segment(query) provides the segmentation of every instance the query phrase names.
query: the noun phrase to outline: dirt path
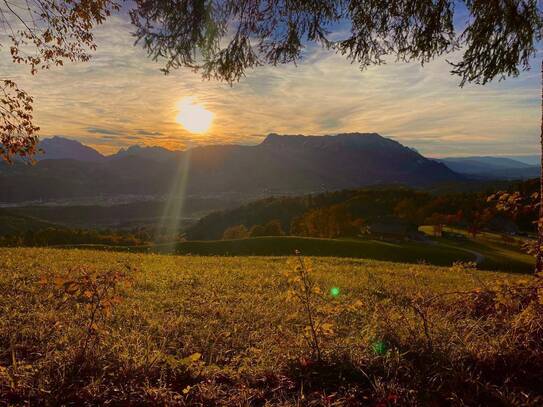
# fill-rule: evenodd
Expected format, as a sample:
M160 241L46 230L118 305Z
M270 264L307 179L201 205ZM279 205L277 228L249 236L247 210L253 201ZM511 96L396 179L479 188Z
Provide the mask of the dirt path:
M484 262L486 258L484 255L479 252L461 247L457 246L448 245L441 243L439 243L441 246L451 248L457 249L471 254L475 256L475 263L479 265L480 264Z

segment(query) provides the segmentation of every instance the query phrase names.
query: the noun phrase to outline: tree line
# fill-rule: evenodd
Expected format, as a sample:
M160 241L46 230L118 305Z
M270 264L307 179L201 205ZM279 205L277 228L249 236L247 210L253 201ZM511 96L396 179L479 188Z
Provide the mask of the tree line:
M32 230L0 236L0 246L8 247L29 246L45 246L66 245L93 244L117 246L139 246L149 244L152 239L151 234L144 229L137 229L129 231L113 230L77 229L50 227L45 229Z
M386 189L372 188L347 191L334 192L298 197L282 197L265 199L234 209L213 213L203 218L188 230L186 235L189 240L211 240L266 236L280 236L285 235L330 238L346 237L372 233L372 227L383 223L409 226L412 230L422 225L430 225L435 227L435 233L440 234L444 225L458 226L467 229L475 236L484 228L506 233L521 232L533 234L536 230L536 214L534 210L523 209L513 213L501 210L489 197L494 191L459 193L435 194L399 187ZM537 180L511 185L511 189L516 191L520 190L527 194L538 190Z

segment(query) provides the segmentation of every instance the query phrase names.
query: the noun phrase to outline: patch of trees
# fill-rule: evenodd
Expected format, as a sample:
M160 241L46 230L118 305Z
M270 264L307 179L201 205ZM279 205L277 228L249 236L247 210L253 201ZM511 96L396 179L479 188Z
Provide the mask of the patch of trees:
M95 244L117 246L138 246L147 244L151 241L152 237L146 230L142 229L127 232L121 231L81 229L56 228L52 227L38 230L28 230L24 232L2 236L0 236L0 246L16 247L17 246L43 246L66 245L89 244Z
M243 225L237 225L227 228L224 232L222 238L225 240L240 239L250 237L278 236L284 236L285 234L279 220L275 219L268 222L264 225L254 225L249 229Z
M483 229L488 228L501 232L511 232L517 230L534 232L534 212L518 213L512 216L496 209L496 205L486 200L490 192L475 192L437 195L405 188L389 188L387 189L363 189L297 197L268 198L231 210L217 212L205 217L187 231L187 238L191 240L202 240L231 239L255 236L272 236L281 235L262 230L272 221L290 235L329 238L355 236L371 231L371 224L386 222L413 226L426 225L435 225L435 233L439 235L444 225L459 226L468 229L475 236ZM511 185L512 189L529 191L537 188L536 183L531 181L516 185Z
M293 218L302 215L309 209L323 207L343 202L356 194L358 191L341 191L315 195L309 195L294 197L273 197L260 200L232 209L212 213L202 218L193 226L187 230L187 239L192 240L218 240L222 238L225 230L233 226L244 225L248 230L255 225L263 225L273 220L278 220L283 230L288 231Z
M348 210L346 205L337 204L329 207L314 209L307 212L303 215L294 219L292 222L290 230L290 235L311 237L330 238L357 236L362 232L366 222L360 218L353 219L352 215Z

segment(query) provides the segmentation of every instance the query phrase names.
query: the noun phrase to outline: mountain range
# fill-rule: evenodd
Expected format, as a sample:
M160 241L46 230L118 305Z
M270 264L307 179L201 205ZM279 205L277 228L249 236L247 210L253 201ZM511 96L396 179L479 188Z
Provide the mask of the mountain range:
M398 142L373 133L351 133L332 136L269 135L259 145L213 145L196 147L185 151L172 151L159 147L145 147L133 146L108 157L73 140L56 137L42 141L40 147L44 152L33 166L20 163L0 165L0 202L71 199L82 197L124 195L147 195L160 196L172 193L199 196L257 196L277 194L309 193L382 184L396 184L419 186L462 180L463 176L453 171L442 163L427 158Z
M539 177L540 168L538 164L539 157L535 156L513 157L471 156L473 157L453 157L440 159L439 162L443 163L452 170L456 172L475 179L526 179Z

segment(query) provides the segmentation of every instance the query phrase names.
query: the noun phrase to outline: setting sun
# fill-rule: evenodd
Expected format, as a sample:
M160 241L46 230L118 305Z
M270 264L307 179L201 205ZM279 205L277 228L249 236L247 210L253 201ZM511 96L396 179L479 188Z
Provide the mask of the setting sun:
M176 121L184 127L188 131L192 133L203 133L207 132L211 125L213 120L213 113L206 109L201 105L195 102L193 97L188 97L183 99L178 103L179 113L177 116Z

